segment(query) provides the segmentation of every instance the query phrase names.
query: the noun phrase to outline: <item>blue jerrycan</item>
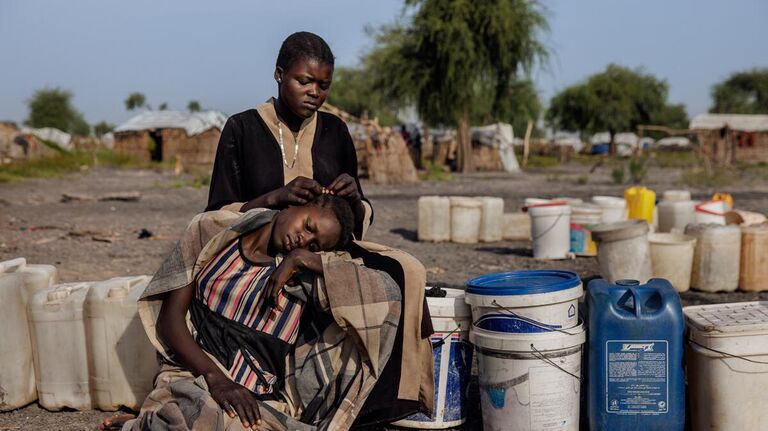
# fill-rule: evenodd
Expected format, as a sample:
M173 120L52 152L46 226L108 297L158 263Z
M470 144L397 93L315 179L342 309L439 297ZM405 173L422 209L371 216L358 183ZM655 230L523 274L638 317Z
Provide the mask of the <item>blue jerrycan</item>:
M614 285L600 278L588 283L587 300L589 329L588 380L588 401L587 412L591 431L683 431L685 422L684 349L684 321L679 296L670 283L663 279L651 279L644 286L633 280L619 280Z

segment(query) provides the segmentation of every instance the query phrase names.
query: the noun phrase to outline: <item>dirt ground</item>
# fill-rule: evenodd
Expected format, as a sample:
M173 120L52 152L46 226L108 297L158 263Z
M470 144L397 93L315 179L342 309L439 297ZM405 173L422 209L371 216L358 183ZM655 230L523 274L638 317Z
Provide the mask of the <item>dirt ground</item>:
M58 267L62 281L87 281L127 275L152 274L170 249L188 221L206 205L207 189L184 186L190 182L164 171L97 168L54 179L30 180L20 183L0 184L0 261L22 256L30 263L54 264ZM448 181L426 181L410 186L381 186L363 182L363 189L375 208L374 226L366 239L400 248L419 258L428 269L428 283L436 285L462 288L469 278L487 273L520 269L546 268L575 270L584 278L597 275L597 263L594 257L560 261L541 261L532 259L528 242L505 242L469 245L420 243L416 241L417 214L416 199L421 195L488 195L504 197L506 212L520 208L525 197L546 197L567 196L587 198L593 195L621 195L625 187L611 184L608 168L601 168L584 182L589 166L573 163L562 167L531 169L523 174L480 173L469 175L455 175ZM33 405L12 412L0 414L0 430L30 429L91 430L100 419L112 414L97 411L52 413ZM731 192L738 208L768 213L768 185L764 180L749 183L717 190L703 188L691 189L694 198L704 199L716 191ZM768 293L746 293L710 294L690 292L682 295L684 304L741 301L768 299ZM645 184L660 193L668 189L678 188L679 170L651 167ZM140 192L140 200L132 202L95 200L100 196L117 192ZM82 195L95 199L62 201L63 194ZM152 233L148 239L138 239L143 228ZM474 419L467 429L477 426L479 419Z

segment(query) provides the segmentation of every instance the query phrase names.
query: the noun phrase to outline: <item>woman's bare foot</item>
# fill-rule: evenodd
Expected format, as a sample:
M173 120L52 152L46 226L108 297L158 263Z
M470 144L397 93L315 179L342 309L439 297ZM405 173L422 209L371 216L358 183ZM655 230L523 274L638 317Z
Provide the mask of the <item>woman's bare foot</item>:
M104 431L120 431L125 423L130 420L136 418L136 415L130 414L120 414L112 417L106 418L99 426L99 430Z

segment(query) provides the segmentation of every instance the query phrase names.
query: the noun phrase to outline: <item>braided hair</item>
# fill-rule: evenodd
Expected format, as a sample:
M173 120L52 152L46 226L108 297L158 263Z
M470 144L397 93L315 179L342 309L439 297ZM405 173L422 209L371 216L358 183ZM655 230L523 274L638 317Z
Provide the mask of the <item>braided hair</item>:
M286 71L299 59L312 60L334 67L334 56L328 44L319 36L310 32L296 32L287 37L282 44L277 58L276 65Z

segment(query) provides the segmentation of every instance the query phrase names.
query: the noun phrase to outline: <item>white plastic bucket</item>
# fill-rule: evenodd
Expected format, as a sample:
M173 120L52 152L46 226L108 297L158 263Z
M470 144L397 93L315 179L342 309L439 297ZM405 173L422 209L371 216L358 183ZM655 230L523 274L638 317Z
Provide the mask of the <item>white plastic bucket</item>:
M531 228L530 215L524 212L520 212L516 213L507 213L503 214L503 240L524 241L529 241L531 238Z
M695 217L696 223L703 224L713 224L726 225L726 213L730 211L730 209L726 201L709 201L697 205Z
M471 306L473 322L481 329L503 332L518 332L534 326L544 330L572 328L578 324L578 300L584 294L581 281L577 274L568 271L546 270L525 270L513 272L489 274L471 279L467 284L465 301Z
M479 199L482 205L482 211L478 239L483 242L497 242L503 240L503 227L504 199L496 197L481 197Z
M473 326L470 339L476 348L477 356L481 406L485 431L538 431L545 430L578 431L579 425L581 358L585 334L582 324L569 330L539 333L506 333L484 330Z
M653 277L667 279L678 292L683 292L689 290L690 286L691 275L696 239L692 237L681 234L667 233L655 233L649 235L650 251L651 256Z
M637 280L644 284L652 275L651 262L648 238L649 227L645 220L638 219L600 225L592 229L593 238L598 244L598 261L602 277L611 283L624 279Z
M482 204L478 199L465 197L450 197L451 213L450 221L451 225L451 241L458 243L463 243L472 244L478 242L479 231L482 214Z
M620 197L606 196L594 196L592 199L593 203L599 206L603 209L603 215L602 219L603 223L611 223L626 220L627 218L627 204L625 199Z
M459 427L465 422L467 413L472 361L472 347L468 340L469 329L471 325L471 316L470 307L464 302L464 291L459 289L445 289L447 297L441 298L428 297L427 301L435 332L432 336L433 350L435 365L435 385L434 408L431 419L422 413L418 413L396 422L393 425L409 428L424 429L441 429Z
M768 397L765 392L768 387L768 302L745 302L738 303L691 306L683 308L689 335L688 348L686 356L687 377L690 401L690 414L693 430L764 430L768 421Z
M537 259L563 259L568 257L570 250L570 218L571 210L570 206L556 202L537 205L527 207L531 220L531 233L533 244L533 256Z
M451 212L450 199L447 197L433 196L423 196L418 199L418 237L419 241L437 242L450 241L451 237L451 229L450 216Z

